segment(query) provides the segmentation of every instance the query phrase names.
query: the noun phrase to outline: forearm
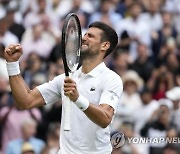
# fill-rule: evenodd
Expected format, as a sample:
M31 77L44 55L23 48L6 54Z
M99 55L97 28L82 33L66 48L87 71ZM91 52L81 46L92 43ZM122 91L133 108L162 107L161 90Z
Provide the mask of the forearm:
M23 105L24 100L27 100L28 98L28 96L30 92L30 90L26 84L21 76L22 75L14 75L16 76L11 76L9 77L9 81L11 88L13 96L18 106L23 106L24 104Z
M15 100L17 107L21 109L28 108L28 102L30 101L29 96L31 91L30 90L26 84L21 76L22 75L14 75L16 76L11 76L9 77L9 81L13 96Z
M113 110L113 109L111 106L109 109L109 105L107 108L107 105L103 105L97 106L93 104L90 103L89 107L84 111L84 112L89 119L96 124L103 128L106 128L110 123L112 119L112 115L106 110Z

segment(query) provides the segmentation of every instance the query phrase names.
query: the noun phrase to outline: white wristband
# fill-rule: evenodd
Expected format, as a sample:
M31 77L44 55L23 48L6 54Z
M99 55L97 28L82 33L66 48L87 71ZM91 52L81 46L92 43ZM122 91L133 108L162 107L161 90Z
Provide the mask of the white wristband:
M11 76L12 76L20 74L19 61L15 61L17 62L8 62L6 63L8 75Z
M80 110L85 111L89 106L89 100L83 96L81 95L80 94L76 102L74 102Z

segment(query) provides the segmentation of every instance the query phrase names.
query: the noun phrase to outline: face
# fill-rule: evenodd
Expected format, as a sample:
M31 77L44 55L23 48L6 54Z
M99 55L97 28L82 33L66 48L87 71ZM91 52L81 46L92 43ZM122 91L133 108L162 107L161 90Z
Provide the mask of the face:
M46 0L39 0L38 3L40 10L45 10L46 6Z
M147 49L146 45L140 44L138 47L138 52L139 56L148 56Z
M170 115L168 107L164 105L162 105L161 107L160 105L159 115L159 119L162 124L167 124L169 121L169 115L170 117L169 113Z
M157 10L160 10L161 0L149 0L149 10L151 13L155 13L159 11Z
M2 35L2 37L5 33L8 27L8 24L6 20L5 19L1 19L3 20L0 20L0 35Z
M43 26L40 24L38 24L34 26L33 29L33 36L35 40L37 40L41 37L43 30Z
M178 154L178 152L176 150L169 148L163 151L165 152L162 154Z
M131 95L135 93L136 93L137 89L137 85L134 81L128 80L130 81L126 81L124 84L124 90L125 90L127 94Z
M82 39L82 43L81 52L82 57L94 57L100 54L100 48L102 43L101 42L101 38L102 30L101 30L97 28L91 27L93 28L89 28L87 32L85 34Z
M164 24L169 25L171 25L172 19L172 17L170 13L166 12L162 15L162 17Z
M22 129L24 139L28 139L36 134L36 125L34 124L27 124L23 126Z
M109 12L111 6L111 2L110 1L106 1L102 3L101 6L101 11L107 13L105 12Z
M149 104L152 99L152 94L149 92L145 92L141 94L141 97L143 104L147 105L145 104Z
M141 12L141 6L137 5L133 5L135 6L132 6L131 10L130 10L132 17L137 18Z

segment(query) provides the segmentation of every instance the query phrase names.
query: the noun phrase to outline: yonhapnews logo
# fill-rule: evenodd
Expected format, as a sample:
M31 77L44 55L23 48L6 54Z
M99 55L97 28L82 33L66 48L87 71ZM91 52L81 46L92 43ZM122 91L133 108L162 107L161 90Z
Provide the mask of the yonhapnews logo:
M124 133L120 132L118 132L114 133L111 137L111 144L113 148L118 148L124 145L125 141L126 141L125 138Z
M120 132L115 132L117 133L112 134L111 139L111 143L112 147L116 149L117 148L121 147L122 146L126 143L133 144L180 144L180 137L125 137L124 133Z

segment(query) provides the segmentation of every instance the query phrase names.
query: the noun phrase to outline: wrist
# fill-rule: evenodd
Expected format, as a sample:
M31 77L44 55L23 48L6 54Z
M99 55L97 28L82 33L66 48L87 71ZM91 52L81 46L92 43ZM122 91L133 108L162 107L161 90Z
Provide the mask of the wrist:
M79 95L78 99L74 102L79 109L83 111L84 111L89 107L89 103L90 104L88 99L81 95Z
M9 76L12 76L20 74L19 61L14 61L16 62L6 62L7 70Z

